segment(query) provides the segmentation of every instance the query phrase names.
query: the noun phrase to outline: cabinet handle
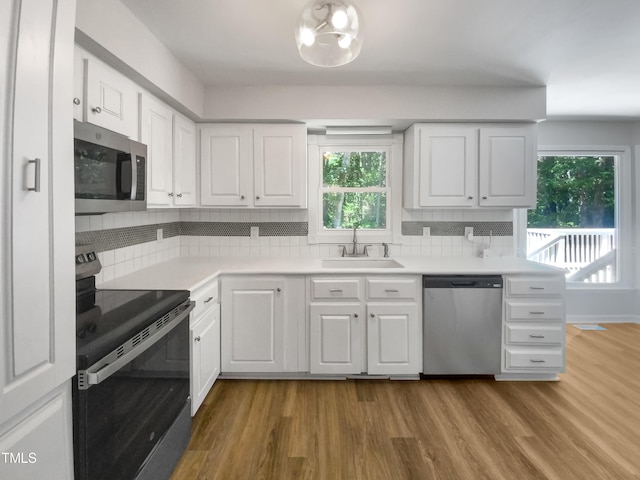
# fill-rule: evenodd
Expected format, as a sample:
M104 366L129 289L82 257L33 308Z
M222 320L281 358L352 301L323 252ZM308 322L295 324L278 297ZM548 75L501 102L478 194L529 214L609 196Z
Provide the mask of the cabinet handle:
M534 290L543 290L546 288L542 287L530 286L529 289Z
M74 105L80 105L81 102L79 98L77 97L76 96L73 100Z
M354 313L354 318L358 318L359 315L356 313L355 315Z
M213 300L214 297L212 296L210 297L206 300L204 302L205 304L208 303Z
M41 188L41 158L36 158L33 160L28 160L28 164L34 164L35 168L34 175L34 187L27 187L27 191L40 192Z
M535 315L543 315L546 313L543 311L530 311L530 314Z
M468 199L471 200L473 199L473 196L468 196Z
M530 359L530 362L533 363L546 363L545 360L542 360Z
M489 197L486 196L482 196L482 199L485 200Z
M98 114L102 112L101 107L97 106L99 107L95 107L90 110L96 114Z
M337 289L333 288L335 289L329 289L329 292L332 293L340 293L344 291L341 289Z
M175 196L174 195L174 193L172 192L168 192L168 196L171 197Z
M385 289L385 292L390 293L397 293L400 291L397 289Z
M276 290L277 292L281 292L281 288L277 288Z
M178 193L177 196L178 198L182 198L183 196L183 194L182 193Z
M536 335L530 334L529 337L532 338L544 339L546 337L543 335Z
M199 342L201 339L201 337L199 336L195 337L194 340L195 342Z

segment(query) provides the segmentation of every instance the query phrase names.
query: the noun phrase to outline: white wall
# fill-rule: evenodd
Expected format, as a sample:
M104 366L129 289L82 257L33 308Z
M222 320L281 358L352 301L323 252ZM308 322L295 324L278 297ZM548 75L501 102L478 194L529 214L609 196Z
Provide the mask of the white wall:
M204 98L204 86L150 31L145 25L141 22L118 0L82 0L77 2L76 23L76 42L81 46L127 75L142 86L186 115L192 117L202 117Z
M621 226L626 236L624 245L625 251L621 252L621 262L626 273L620 286L611 288L607 286L585 289L570 288L567 293L567 309L568 321L640 321L640 300L638 300L640 263L636 246L639 240L638 233L640 226L640 215L637 198L640 184L636 145L640 144L640 124L628 122L584 121L544 121L538 127L538 146L543 147L599 147L603 148L618 147L627 149L630 154L624 171L629 178L623 178L621 188L625 188L627 211L623 212L626 224Z
M281 119L296 120L319 125L342 125L345 120L359 124L390 124L402 130L415 121L528 121L546 118L546 87L511 88L471 87L358 86L319 86L281 85L276 86L222 86L208 87L205 94L204 117L208 120L268 120Z

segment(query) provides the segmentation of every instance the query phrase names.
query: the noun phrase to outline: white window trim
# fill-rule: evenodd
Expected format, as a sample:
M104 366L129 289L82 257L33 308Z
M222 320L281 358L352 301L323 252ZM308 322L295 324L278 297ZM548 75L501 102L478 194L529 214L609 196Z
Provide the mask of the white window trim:
M352 231L338 232L327 232L322 229L322 204L320 187L322 178L320 156L327 147L335 148L368 147L389 151L387 162L389 189L389 208L387 222L388 227L383 233L379 230L367 229L358 230L358 244L394 243L401 243L402 191L403 134L398 134L379 136L359 136L331 137L324 135L308 135L308 182L309 200L308 219L309 223L308 244L315 244L323 243L332 244L347 244L353 241L353 235Z
M616 190L617 194L616 203L615 219L618 236L617 251L617 269L618 275L617 282L609 283L593 283L567 282L567 289L584 290L616 290L632 288L633 280L633 228L632 217L633 208L632 195L632 169L630 148L626 146L538 146L536 161L538 156L617 156L616 169ZM519 209L514 212L514 225L516 248L519 256L526 258L527 209Z

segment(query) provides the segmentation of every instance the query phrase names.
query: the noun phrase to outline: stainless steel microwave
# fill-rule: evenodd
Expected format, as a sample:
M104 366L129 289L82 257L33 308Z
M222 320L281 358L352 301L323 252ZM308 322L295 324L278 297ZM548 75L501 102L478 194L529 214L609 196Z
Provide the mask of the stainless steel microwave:
M147 147L120 134L91 124L74 121L74 165L75 187L75 215L96 214L146 210L146 169Z

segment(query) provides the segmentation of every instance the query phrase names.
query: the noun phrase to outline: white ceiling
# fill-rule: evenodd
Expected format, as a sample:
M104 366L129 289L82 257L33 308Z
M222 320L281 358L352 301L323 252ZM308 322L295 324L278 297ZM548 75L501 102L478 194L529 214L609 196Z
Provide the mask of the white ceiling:
M293 32L299 15L308 0L121 0L206 86L264 84L387 85L547 86L548 118L571 118L640 119L640 0L355 0L364 17L365 39L361 54L353 63L337 68L319 68L305 63L298 54Z

